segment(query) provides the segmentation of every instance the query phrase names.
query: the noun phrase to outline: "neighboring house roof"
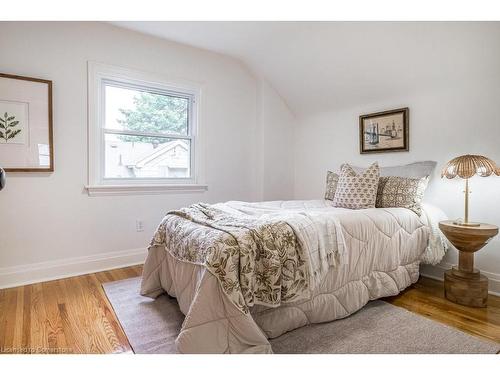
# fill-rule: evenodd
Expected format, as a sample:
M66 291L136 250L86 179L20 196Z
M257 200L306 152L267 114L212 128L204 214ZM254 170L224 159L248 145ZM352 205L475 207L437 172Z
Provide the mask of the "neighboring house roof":
M180 173L179 170L189 171L190 167L190 151L189 144L183 140L177 140L156 145L150 142L125 142L117 136L116 139L107 141L106 146L106 175L109 177L128 177L132 176L151 177L169 177L171 174Z
M184 158L179 158L179 160L172 159L172 158L168 153L178 147L182 148L182 149L187 152L188 148L184 141L179 140L175 140L177 141L172 141L159 146L154 150L154 152L139 160L138 160L133 164L126 165L140 168L154 166L160 164L168 159L169 166L174 167L187 167L186 163L188 159Z

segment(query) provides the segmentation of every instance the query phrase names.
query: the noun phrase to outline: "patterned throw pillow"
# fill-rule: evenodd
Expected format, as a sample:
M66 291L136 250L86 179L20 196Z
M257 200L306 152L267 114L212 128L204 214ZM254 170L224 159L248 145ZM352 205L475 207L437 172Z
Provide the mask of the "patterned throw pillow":
M428 184L429 177L417 178L411 178L391 176L387 177L380 177L378 190L377 192L376 207L386 208L393 207L398 207L407 208L413 211L420 216L421 212L421 206L425 190Z
M333 200L334 198L337 187L339 176L338 174L330 171L328 171L327 174L326 184L325 199L328 200Z
M379 167L377 162L375 162L362 173L358 175L348 164L343 164L341 170L333 202L333 206L354 209L358 209L371 208L375 207L376 196L379 178Z

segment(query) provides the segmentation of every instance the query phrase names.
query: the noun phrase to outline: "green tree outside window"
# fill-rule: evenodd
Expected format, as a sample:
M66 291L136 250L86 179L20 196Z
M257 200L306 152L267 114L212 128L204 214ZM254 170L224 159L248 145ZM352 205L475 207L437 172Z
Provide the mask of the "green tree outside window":
M186 135L188 131L188 99L170 96L141 92L134 97L135 109L118 109L124 118L116 121L123 126L124 130L130 130L142 132ZM170 140L166 138L161 138L141 136L129 136L123 135L119 138L128 142L139 142L150 143L154 142L163 143Z

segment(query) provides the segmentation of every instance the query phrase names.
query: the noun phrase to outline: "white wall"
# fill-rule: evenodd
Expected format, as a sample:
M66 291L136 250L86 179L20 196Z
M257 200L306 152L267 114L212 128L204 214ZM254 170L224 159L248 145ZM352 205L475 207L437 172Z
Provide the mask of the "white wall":
M271 108L277 100L272 91L266 91L265 96L258 94L259 81L238 61L218 54L174 43L100 23L16 23L0 22L0 50L5 51L0 60L0 72L50 79L53 83L55 173L9 173L6 188L0 194L0 286L57 276L63 273L81 272L136 262L141 259L154 230L166 211L198 201L213 202L231 200L261 200L263 196L278 196L274 193L280 190L279 182L262 177L263 170L256 161L260 156L265 136L274 132L265 127L274 125L272 121L259 122L259 106L264 106L264 118L274 119ZM203 87L203 105L200 116L200 125L205 136L205 173L208 191L204 193L172 194L139 196L89 197L83 189L87 182L87 60L92 60L200 83ZM135 232L136 218L144 220L145 232ZM278 128L282 128L283 109L278 114ZM291 178L284 177L288 189ZM272 163L271 155L262 162Z
M498 104L500 100L500 72L498 68L479 72L471 65L471 77L466 77L461 81L450 82L440 87L433 87L427 91L411 92L393 97L381 97L379 101L333 112L300 119L296 130L295 143L295 197L302 199L323 197L327 169L336 171L343 162L349 162L364 167L377 160L381 166L399 165L422 160L434 160L439 164L426 193L426 201L440 207L451 218L463 217L463 179L441 180L439 174L444 163L456 156L468 153L485 155L500 163L500 113ZM359 154L358 115L406 106L410 107L410 152L364 155ZM470 213L471 220L500 224L500 176L486 178L474 177L471 181L472 189ZM500 292L500 240L498 236L493 242L476 254L477 266L491 278L490 283L496 292ZM452 250L446 255L444 268L456 263L456 251ZM436 276L442 271L427 268L426 273Z
M294 168L293 151L292 147L294 140L294 129L296 125L296 120L294 115L280 96L265 80L261 80L259 86L259 116L261 128L262 152L260 159L262 164L262 200L285 200L293 198L294 190L293 183Z

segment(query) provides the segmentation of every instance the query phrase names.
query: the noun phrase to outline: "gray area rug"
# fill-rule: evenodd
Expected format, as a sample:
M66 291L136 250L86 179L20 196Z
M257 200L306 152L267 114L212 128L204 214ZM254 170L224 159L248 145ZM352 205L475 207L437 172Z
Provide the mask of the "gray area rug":
M382 301L373 301L356 313L347 318L328 323L310 325L287 333L270 341L275 353L399 353L499 353L500 343L480 339L455 329ZM133 278L102 285L111 303L135 353L176 353L174 342L184 318L178 307L176 300L165 294L154 300L139 295L140 278Z

